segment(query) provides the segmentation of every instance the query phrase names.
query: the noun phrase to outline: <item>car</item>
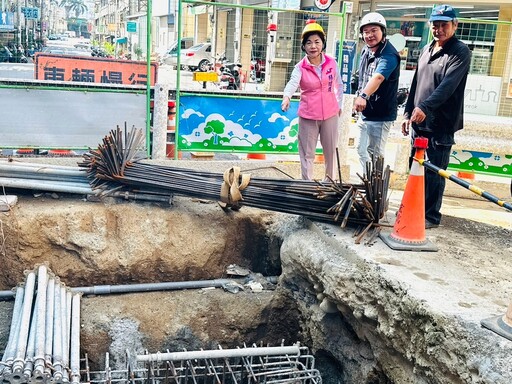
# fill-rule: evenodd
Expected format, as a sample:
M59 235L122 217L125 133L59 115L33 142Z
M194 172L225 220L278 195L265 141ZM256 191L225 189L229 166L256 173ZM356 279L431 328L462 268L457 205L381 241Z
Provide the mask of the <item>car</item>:
M204 72L208 70L214 62L214 59L211 53L211 48L212 48L210 43L200 43L189 48L181 51L181 65L187 67L192 71L198 70Z
M53 46L49 45L51 46L45 46L42 50L43 53L55 54L59 55L82 56L92 56L92 52L90 48L86 49L82 48L69 47L63 46L56 46L58 45Z
M176 67L177 63L178 41L175 41L165 53L161 56L159 60L161 64L172 65L170 66ZM181 50L188 49L193 46L193 38L181 38Z

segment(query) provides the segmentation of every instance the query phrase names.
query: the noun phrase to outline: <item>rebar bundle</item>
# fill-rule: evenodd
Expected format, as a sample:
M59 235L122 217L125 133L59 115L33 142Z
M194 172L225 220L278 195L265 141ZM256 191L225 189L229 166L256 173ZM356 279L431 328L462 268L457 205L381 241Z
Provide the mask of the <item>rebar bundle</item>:
M28 272L25 283L16 288L15 301L8 342L0 364L0 383L22 384L30 381L43 384L47 382L79 384L80 380L80 361L79 357L80 345L79 331L80 327L80 301L81 293L73 293L50 272L45 265L41 265L35 270Z
M340 223L341 227L355 223L366 231L377 224L387 208L387 191L389 183L389 166L383 171L383 159L379 158L369 164L361 184L348 184L331 180L317 181L256 177L242 173L238 167L231 168L222 174L144 163L140 161L146 157L141 150L144 137L142 131L134 128L129 133L118 128L104 138L97 150L92 150L84 155L84 161L78 165L86 170L91 187L101 195L106 195L120 191L143 191L150 194L160 195L168 193L222 202L221 206L239 209L242 205L280 212L300 215L316 220L331 223Z

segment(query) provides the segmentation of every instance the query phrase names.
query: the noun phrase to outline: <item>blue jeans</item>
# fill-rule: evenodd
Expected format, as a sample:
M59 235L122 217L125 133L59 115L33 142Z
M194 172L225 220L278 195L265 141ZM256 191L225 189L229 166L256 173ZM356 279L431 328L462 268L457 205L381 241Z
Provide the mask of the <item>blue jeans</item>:
M384 156L386 141L391 127L394 121L371 121L363 120L360 116L357 123L357 125L360 131L360 135L358 148L357 150L364 173L366 170L366 163L371 160L372 157Z

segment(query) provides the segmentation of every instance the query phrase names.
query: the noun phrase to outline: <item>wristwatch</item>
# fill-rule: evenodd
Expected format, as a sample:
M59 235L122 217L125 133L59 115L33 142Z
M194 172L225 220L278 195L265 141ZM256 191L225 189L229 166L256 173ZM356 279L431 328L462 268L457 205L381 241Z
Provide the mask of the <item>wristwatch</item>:
M359 98L360 97L365 100L368 100L369 98L369 97L366 93L362 92L359 94Z

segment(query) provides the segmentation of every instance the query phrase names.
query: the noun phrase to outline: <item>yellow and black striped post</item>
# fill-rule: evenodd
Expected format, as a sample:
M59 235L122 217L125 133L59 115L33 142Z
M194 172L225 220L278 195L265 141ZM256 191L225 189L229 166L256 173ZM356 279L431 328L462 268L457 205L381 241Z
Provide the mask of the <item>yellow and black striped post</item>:
M469 183L462 179L455 176L444 169L440 168L426 160L413 158L426 168L432 171L437 173L441 176L456 183L457 184L494 203L511 211L512 211L512 204L504 201L474 185Z

